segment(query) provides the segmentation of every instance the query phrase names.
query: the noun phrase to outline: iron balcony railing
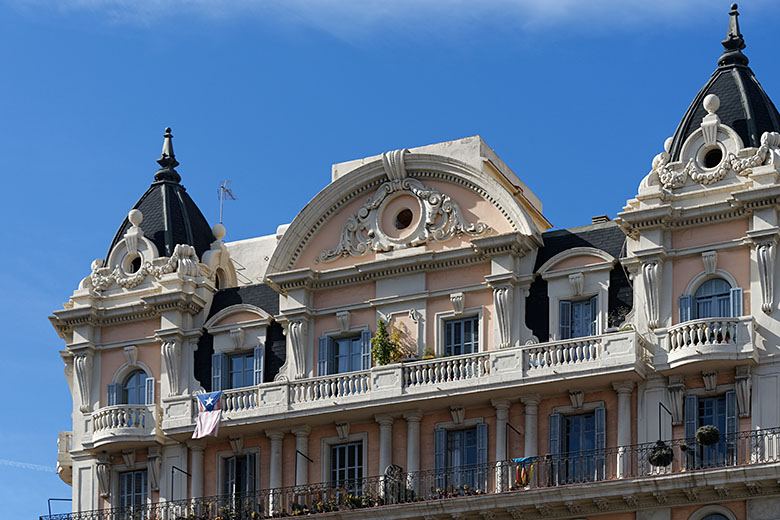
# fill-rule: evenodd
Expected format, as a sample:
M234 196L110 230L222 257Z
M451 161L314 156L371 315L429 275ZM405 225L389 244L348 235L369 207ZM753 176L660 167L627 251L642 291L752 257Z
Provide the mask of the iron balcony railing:
M254 520L378 507L386 505L494 494L625 479L646 478L736 466L748 466L780 462L780 427L721 436L719 442L705 447L692 438L664 442L665 453L659 457L658 445L654 443L572 453L550 454L538 457L407 473L393 465L386 475L368 477L355 480L270 489L248 493L196 498L185 500L146 504L135 507L86 511L39 517L43 520Z

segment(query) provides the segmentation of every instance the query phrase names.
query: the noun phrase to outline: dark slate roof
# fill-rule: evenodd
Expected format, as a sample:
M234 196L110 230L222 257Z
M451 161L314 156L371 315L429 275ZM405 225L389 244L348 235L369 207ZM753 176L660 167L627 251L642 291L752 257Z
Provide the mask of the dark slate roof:
M578 227L551 231L542 234L544 246L538 250L535 271L539 269L545 262L560 252L577 247L591 247L602 250L619 259L626 236L614 221L601 223Z
M180 184L180 177L174 168L179 164L174 157L172 143L172 136L168 127L165 136L162 156L157 161L161 167L154 176L155 180L133 208L141 211L143 218L140 226L145 236L155 244L161 256L170 256L177 244L188 244L194 247L199 258L208 250L215 239L208 223L196 204L186 192L185 187ZM109 254L130 228L131 224L126 216L109 247Z
M233 305L244 303L254 305L274 316L279 313L279 294L270 287L264 284L254 285L223 289L216 292L214 296L208 318L209 318L221 310Z
M745 46L737 21L736 4L731 11L729 30L726 39L722 42L725 50L718 62L718 66L709 80L699 92L687 110L674 135L670 151L672 160L679 160L683 143L693 132L699 128L703 118L707 113L702 104L705 97L709 94L716 94L720 100L720 107L716 112L722 123L734 129L738 134L746 147L759 147L761 135L765 132L780 132L780 114L748 66L748 58L741 52Z

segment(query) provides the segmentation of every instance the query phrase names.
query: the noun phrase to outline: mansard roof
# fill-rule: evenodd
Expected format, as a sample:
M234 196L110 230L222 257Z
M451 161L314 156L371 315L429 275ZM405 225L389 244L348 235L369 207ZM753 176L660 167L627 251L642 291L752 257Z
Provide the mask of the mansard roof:
M196 204L187 193L185 187L180 184L181 177L175 169L178 164L173 151L171 128L166 128L162 155L157 161L161 167L155 174L155 180L132 208L142 211L143 219L140 226L144 232L144 236L154 243L160 256L171 256L176 244L187 244L194 247L199 258L208 250L215 239L210 226ZM132 225L126 216L110 245L107 257Z
M746 47L739 29L737 5L733 3L727 37L723 42L724 52L718 60L718 66L709 80L695 97L678 126L669 149L672 161L680 160L680 155L683 144L688 137L700 127L703 117L708 114L703 105L704 98L710 94L715 94L720 99L720 107L717 113L721 123L734 129L742 140L745 147L759 147L761 136L764 132L780 132L780 113L761 86L748 64L749 60L741 51Z

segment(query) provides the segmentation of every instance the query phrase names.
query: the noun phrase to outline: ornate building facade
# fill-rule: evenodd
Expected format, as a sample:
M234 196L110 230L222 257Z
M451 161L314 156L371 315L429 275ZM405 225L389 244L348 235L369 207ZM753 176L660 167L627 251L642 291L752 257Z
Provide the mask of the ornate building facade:
M263 518L304 515L332 518L454 519L765 520L780 518L780 302L775 285L780 201L780 116L749 67L734 5L719 63L618 218L601 217L582 227L551 231L540 201L479 136L333 165L332 181L274 235L227 243L223 225L210 226L181 184L169 128L153 183L123 221L108 250L51 321L66 344L61 353L73 399L72 431L60 433L58 472L73 488L73 513L59 518ZM221 420L217 435L193 439L202 393L218 397Z

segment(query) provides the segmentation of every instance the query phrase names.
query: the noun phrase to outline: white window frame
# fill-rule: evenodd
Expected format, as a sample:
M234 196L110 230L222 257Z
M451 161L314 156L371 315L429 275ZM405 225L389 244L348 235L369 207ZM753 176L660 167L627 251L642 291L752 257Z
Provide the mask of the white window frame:
M362 442L363 477L368 476L369 465L368 462L368 436L366 432L361 432L348 435L344 438L334 437L329 437L321 439L321 482L330 482L331 469L331 448L336 445L357 442Z
M260 447L252 447L243 449L238 452L230 451L225 451L217 452L216 456L217 480L216 485L217 495L222 495L226 482L225 468L226 460L234 456L241 456L251 453L255 455L255 486L254 493L260 490L260 470L261 466L260 459Z
M112 507L117 508L121 507L119 500L119 482L120 480L119 475L125 472L147 470L146 487L146 501L145 505L152 504L152 492L150 480L148 472L148 466L146 461L142 461L129 466L123 463L113 465L110 470L111 474L110 480L111 494L110 500Z
M445 333L445 322L454 319L458 319L477 318L480 331L479 336L479 348L475 353L487 351L487 342L489 335L485 329L483 306L465 309L462 313L456 314L453 310L436 313L434 317L436 325L435 334L435 353L436 357L445 357L444 349Z

